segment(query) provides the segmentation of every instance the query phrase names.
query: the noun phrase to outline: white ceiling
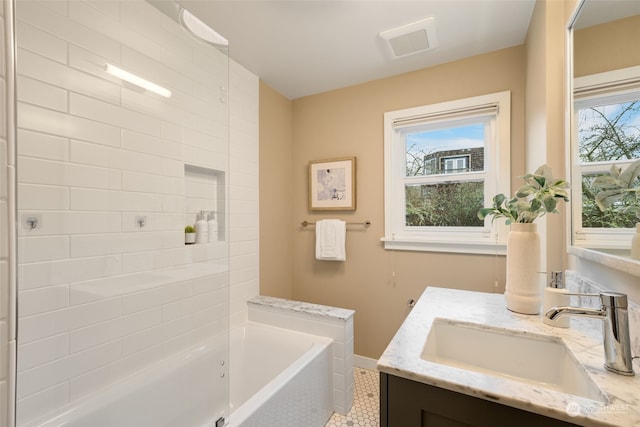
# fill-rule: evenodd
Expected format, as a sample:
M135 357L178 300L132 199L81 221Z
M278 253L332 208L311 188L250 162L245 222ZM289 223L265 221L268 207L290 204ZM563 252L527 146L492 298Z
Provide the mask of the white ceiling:
M535 0L339 0L178 0L181 4L229 40L229 55L235 60L282 94L291 99L374 80L524 43ZM378 37L379 32L422 19L427 17L435 17L438 47L421 53L393 60L388 55L383 42Z
M584 2L574 23L574 28L579 29L599 24L640 14L640 1L634 0L589 0Z

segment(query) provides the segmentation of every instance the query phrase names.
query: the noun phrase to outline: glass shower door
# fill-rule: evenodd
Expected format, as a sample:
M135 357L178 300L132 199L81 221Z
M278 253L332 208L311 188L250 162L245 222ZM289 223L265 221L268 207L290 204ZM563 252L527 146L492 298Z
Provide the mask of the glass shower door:
M52 0L48 1L16 0L18 128L18 328L17 425L136 426L214 426L219 419L228 417L229 242L228 237L228 55L224 40L204 41L179 23L198 18L184 13L173 2ZM198 228L197 243L185 245L185 226Z

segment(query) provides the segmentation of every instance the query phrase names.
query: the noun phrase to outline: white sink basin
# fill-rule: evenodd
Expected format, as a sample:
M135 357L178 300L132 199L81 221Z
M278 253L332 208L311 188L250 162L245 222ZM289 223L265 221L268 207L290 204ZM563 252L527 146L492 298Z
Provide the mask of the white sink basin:
M425 343L421 357L427 361L490 375L502 377L605 403L608 399L593 382L584 369L559 338L550 336L513 331L506 331L481 325L435 318Z

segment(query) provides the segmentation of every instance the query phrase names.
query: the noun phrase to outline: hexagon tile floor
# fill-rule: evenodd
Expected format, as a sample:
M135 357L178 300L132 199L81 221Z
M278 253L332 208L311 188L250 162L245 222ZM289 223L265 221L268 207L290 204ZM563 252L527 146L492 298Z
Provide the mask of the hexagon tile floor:
M376 370L370 370L354 367L354 399L351 411L345 416L334 413L328 422L324 427L379 427L379 372Z

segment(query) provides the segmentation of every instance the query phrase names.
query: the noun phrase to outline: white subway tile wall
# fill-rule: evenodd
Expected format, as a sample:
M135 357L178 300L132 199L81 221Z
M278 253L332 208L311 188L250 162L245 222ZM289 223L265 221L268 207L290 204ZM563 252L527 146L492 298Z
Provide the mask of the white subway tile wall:
M6 120L4 108L0 118L0 246L0 427L8 427L9 391L8 379L9 361L9 319L8 306L9 292L8 283L9 279L8 264L8 248L9 244L8 237L9 225L7 220L8 210L8 170ZM6 105L6 72L4 28L4 0L0 4L0 105Z
M213 48L193 40L171 20L143 1L30 1L17 3L18 65L18 194L19 330L17 399L19 425L51 413L136 371L226 329L228 320L243 321L247 316L246 301L258 294L258 78ZM184 226L194 223L198 210L217 210L221 242L184 246ZM111 63L171 89L170 100L135 88L105 73L104 64ZM6 308L0 308L0 398L6 396ZM6 172L6 142L0 134L0 170ZM6 194L0 190L0 217L6 230ZM6 250L0 250L0 273L5 284ZM38 226L32 230L25 224L26 217L38 217Z
M232 325L246 321L248 315L247 301L259 294L259 140L258 136L259 110L259 79L246 69L231 60L230 65L230 92L231 96L230 111L230 210L230 308Z

